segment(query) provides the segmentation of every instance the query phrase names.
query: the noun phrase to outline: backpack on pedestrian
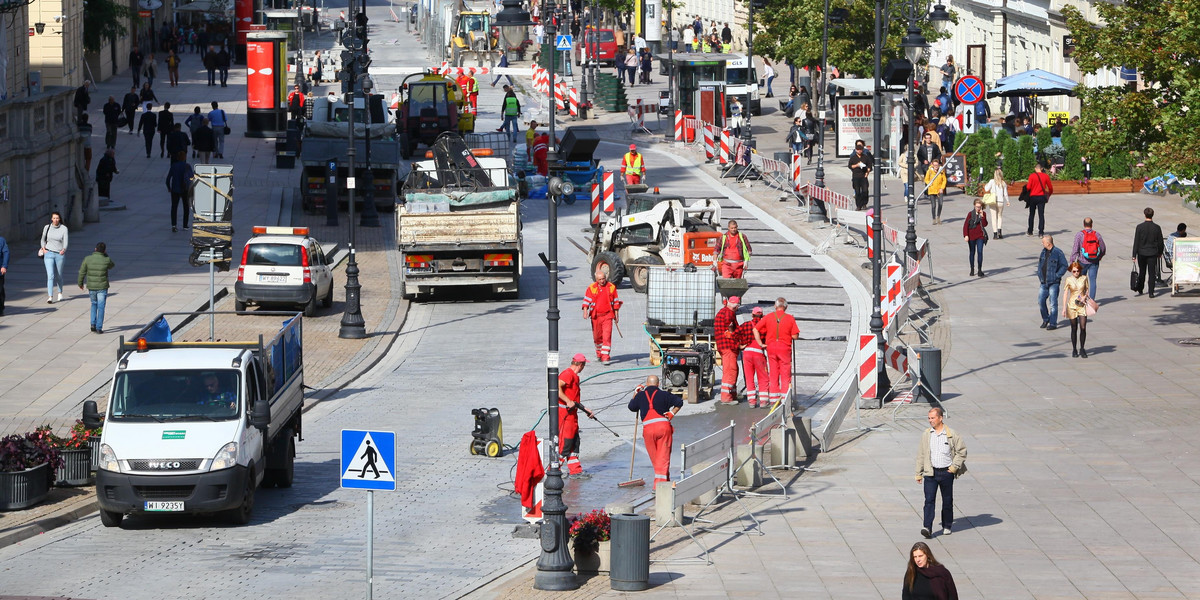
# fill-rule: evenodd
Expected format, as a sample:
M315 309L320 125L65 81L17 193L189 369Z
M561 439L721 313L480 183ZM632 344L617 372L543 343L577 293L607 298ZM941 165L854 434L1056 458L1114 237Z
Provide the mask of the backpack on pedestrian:
M1094 262L1100 258L1100 246L1099 237L1094 229L1085 230L1080 248L1081 254L1090 262Z

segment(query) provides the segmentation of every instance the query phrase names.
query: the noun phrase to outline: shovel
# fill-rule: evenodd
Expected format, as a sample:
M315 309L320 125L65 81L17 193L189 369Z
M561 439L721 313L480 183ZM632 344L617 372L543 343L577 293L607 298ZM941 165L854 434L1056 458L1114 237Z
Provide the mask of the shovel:
M639 487L646 485L643 478L633 479L633 473L636 454L636 443L638 435L638 413L634 412L635 424L634 439L631 451L630 474L630 480L618 484L618 488Z

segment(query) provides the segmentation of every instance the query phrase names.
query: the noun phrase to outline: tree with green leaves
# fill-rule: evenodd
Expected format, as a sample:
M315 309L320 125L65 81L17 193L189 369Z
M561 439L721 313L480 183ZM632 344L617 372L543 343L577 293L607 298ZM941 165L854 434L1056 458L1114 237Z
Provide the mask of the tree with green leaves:
M1072 140L1093 165L1093 176L1131 177L1138 161L1143 161L1151 175L1172 172L1182 178L1200 177L1200 138L1194 134L1200 127L1200 111L1190 109L1200 105L1200 0L1127 0L1119 4L1095 3L1099 24L1089 21L1073 6L1064 6L1062 11L1075 42L1073 58L1083 73L1136 65L1142 78L1142 90L1121 86L1093 88L1079 87L1082 105L1080 121Z
M821 60L825 0L768 0L768 9L755 12L756 21L760 28L754 36L755 54L767 56L777 60L790 60L795 66L818 66ZM845 73L868 77L873 74L874 32L875 3L834 0L830 8L848 8L848 15L845 24L830 25L828 40L828 62ZM883 59L903 58L904 54L899 45L906 32L908 22L904 12L908 6L908 2L891 2L889 16L885 29L886 38L883 47ZM947 37L949 33L939 32L927 20L919 24L924 36L930 44ZM951 21L957 23L957 16L951 11Z
M110 0L87 0L84 5L83 49L88 52L93 53L99 52L106 41L112 41L119 37L127 34L126 24L130 22L133 13L127 4L119 4Z

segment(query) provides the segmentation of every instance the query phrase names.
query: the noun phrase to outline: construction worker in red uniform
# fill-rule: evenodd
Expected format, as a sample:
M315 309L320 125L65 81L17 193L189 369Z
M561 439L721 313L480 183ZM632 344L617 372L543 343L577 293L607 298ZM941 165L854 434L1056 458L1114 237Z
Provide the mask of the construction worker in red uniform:
M683 399L667 391L659 389L659 376L651 375L646 378L645 384L638 387L638 391L628 405L630 411L639 412L642 422L645 445L654 470L654 488L660 483L670 481L670 461L673 443L673 428L671 421L683 405Z
M581 403L581 382L579 376L587 362L587 357L577 352L568 368L560 372L558 385L559 427L559 454L565 461L568 473L565 478L585 478L591 476L584 473L579 460L580 438L577 413L581 408L591 420L597 417Z
M469 102L470 92L470 84L468 76L465 70L458 74L455 80L456 85L459 87L464 101Z
M625 178L627 184L641 184L645 173L643 156L637 152L636 144L629 145L629 152L624 155L620 169Z
M775 301L775 312L765 316L756 325L754 331L755 341L765 348L768 362L768 407L775 402L784 400L788 393L791 381L792 342L799 337L798 327L793 317L786 313L787 300L781 297ZM761 404L761 390L759 395Z
M724 305L716 314L714 320L715 343L722 360L722 376L720 390L720 404L737 404L736 390L739 370L738 365L738 351L739 347L737 335L738 324L736 314L741 301L737 295L727 298Z
M536 171L539 175L548 176L549 167L548 164L548 151L549 137L548 133L542 133L537 135L534 139L532 150L533 152L533 160Z
M468 73L466 76L467 80L467 87L463 89L467 92L470 105L473 113L477 114L477 110L479 91L478 81L473 74Z
M766 408L771 405L768 394L769 389L767 360L764 348L756 341L753 331L762 319L764 312L762 307L757 306L752 309L751 320L739 325L737 331L738 343L742 351L742 367L748 403L751 408L757 408L760 397L762 407Z
M717 263L714 264L713 269L718 271L718 275L723 278L740 278L744 277L744 271L752 252L751 246L744 234L738 231L738 225L736 220L730 220L727 224L727 232L720 237L716 253Z
M598 271L595 275L595 282L589 286L585 292L582 307L584 318L591 319L593 338L598 359L605 365L610 364L611 348L611 335L614 323L619 322L619 311L623 303L619 298L616 286L608 281L605 271Z

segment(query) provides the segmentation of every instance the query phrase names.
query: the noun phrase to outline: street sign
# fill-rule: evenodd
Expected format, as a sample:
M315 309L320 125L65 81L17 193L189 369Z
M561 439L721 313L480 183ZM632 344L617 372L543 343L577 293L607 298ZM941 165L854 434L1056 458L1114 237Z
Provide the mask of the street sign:
M957 108L955 118L958 122L959 130L967 134L972 134L976 132L976 125L973 105L961 104Z
M955 97L961 104L974 104L984 99L986 91L982 81L979 77L972 75L967 75L962 77L955 83L953 91Z
M395 432L352 430L342 430L341 445L341 487L354 489L396 491L395 474Z
M555 49L559 51L570 51L573 46L573 36L568 34L569 35L556 35Z

